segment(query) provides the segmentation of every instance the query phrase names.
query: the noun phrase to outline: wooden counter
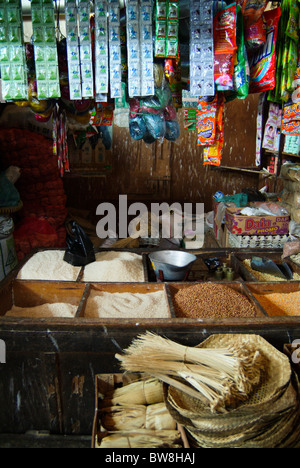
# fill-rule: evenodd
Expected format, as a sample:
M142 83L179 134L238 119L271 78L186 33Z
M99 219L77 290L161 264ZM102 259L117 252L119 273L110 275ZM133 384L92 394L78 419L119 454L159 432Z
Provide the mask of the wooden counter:
M173 312L171 317L166 319L95 319L85 318L82 313L86 299L91 287L103 289L104 283L95 283L43 281L17 280L16 277L21 265L0 284L0 339L5 341L6 349L6 363L0 365L0 396L2 403L0 415L0 447L5 434L24 434L30 431L47 431L50 435L87 436L92 434L93 417L94 413L95 374L120 372L119 366L114 354L126 348L137 335L149 330L188 346L196 345L214 333L255 333L262 336L279 349L283 350L283 345L300 338L300 317L271 317L263 311L252 294L254 283L247 283L239 274L233 283L236 289L241 290L254 301L258 312L256 317L248 318L196 319L176 318ZM76 318L16 318L3 316L13 303L32 305L41 304L54 298L69 300L78 307ZM169 301L171 284L155 282L150 270L148 281L137 286L126 283L126 288L145 288L149 290L165 289ZM217 256L231 260L236 253L244 253L241 249L194 251L202 263L202 256ZM205 280L214 280L210 272L199 269L197 274L192 274L189 284ZM299 285L292 281L293 289ZM118 285L114 284L110 288L118 289ZM124 283L120 283L120 289L125 288ZM285 288L289 288L289 284L285 283Z

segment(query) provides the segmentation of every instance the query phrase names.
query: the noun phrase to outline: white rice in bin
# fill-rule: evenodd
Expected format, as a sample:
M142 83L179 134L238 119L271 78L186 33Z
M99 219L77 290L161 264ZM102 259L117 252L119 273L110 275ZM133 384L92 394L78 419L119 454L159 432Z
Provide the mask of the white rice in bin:
M92 291L87 303L84 317L95 318L169 318L170 316L168 305L165 296L164 291L151 292L147 293L111 293L104 291Z
M47 317L45 318L53 317L74 318L77 310L77 306L65 303L50 303L32 307L19 307L14 305L5 315L12 317L29 317L40 318Z
M63 250L46 250L44 251L38 252L31 257L23 266L17 276L18 279L39 280L76 281L82 267L75 267L64 261L63 259L65 251Z
M85 266L84 269L82 281L91 282L144 282L145 279L142 256L134 253L109 251L110 252L100 252L96 253L96 261Z

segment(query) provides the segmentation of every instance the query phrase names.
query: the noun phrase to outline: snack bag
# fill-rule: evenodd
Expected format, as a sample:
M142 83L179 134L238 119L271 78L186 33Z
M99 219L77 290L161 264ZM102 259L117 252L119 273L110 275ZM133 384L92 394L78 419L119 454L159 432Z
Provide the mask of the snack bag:
M272 89L275 87L276 56L276 50L275 52L278 28L278 24L281 12L280 6L275 9L264 12L264 15L267 27L266 34L266 42L263 47L254 52L249 58L250 70L250 74L249 93L260 93Z
M220 166L223 151L224 137L224 111L225 101L224 94L219 92L218 94L217 103L216 119L215 128L215 140L213 144L204 148L203 153L203 165L209 165Z
M241 8L238 4L237 6L236 36L237 47L237 51L234 58L234 71L233 75L234 85L234 91L225 92L226 102L230 101L236 98L243 99L248 96L249 88L249 73L250 75L247 53L244 40L244 33L243 18Z
M197 126L198 134L197 145L201 145L205 146L213 144L215 140L216 124L217 107L218 99L218 92L212 97L203 97L199 98L197 117Z
M217 12L214 18L214 70L215 82L217 89L234 89L233 77L235 53L237 49L236 38L236 19L237 13L236 8L236 4L232 4L226 8Z

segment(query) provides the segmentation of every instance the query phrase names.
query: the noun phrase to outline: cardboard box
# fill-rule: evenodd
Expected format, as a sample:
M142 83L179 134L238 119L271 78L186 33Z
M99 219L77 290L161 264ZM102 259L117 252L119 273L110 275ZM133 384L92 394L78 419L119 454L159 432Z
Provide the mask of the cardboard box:
M274 235L284 235L289 233L289 224L290 218L288 215L284 216L249 216L241 215L240 212L243 208L227 207L225 215L225 222L228 229L232 234L241 235L246 235L250 236L253 235L259 236Z

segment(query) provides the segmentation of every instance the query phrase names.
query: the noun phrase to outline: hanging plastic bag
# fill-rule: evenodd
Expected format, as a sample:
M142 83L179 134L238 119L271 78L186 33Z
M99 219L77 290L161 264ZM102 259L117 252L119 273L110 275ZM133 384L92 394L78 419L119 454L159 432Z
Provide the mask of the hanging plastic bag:
M280 6L275 9L264 12L264 15L267 27L266 34L266 42L263 47L254 52L249 58L250 70L250 75L249 92L252 93L262 93L261 92L273 89L275 86L276 60L276 44L278 27L281 11Z

